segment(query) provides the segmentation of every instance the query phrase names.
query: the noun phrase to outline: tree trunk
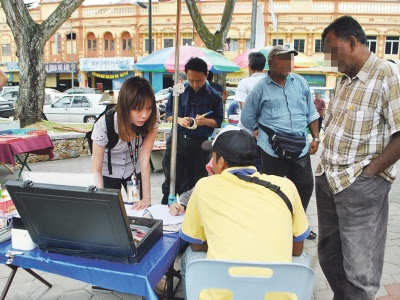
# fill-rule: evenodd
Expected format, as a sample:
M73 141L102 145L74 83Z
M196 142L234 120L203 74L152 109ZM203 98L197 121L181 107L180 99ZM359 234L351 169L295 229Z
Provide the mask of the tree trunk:
M45 96L45 80L46 76L44 62L43 63L44 46L47 41L84 0L63 0L49 17L40 24L34 22L24 4L23 0L0 0L3 9L7 19L7 22L12 31L17 48L17 54L20 73L20 85L16 108L16 114L20 121L20 126L23 127L42 120L41 118Z
M230 26L235 5L236 0L228 0L226 1L220 25L221 25L221 29L213 34L204 22L201 15L199 11L195 0L185 0L190 13L192 20L197 32L202 40L205 44L207 48L212 50L217 51L223 54L224 50L224 45ZM214 74L214 81L220 83L225 89L226 81L226 74Z

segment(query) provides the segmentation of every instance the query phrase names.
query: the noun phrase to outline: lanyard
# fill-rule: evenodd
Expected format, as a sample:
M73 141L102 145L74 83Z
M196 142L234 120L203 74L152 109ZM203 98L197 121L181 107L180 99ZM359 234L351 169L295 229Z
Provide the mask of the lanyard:
M129 152L134 169L134 173L136 176L136 164L138 160L139 142L139 133L136 133L135 142L135 148L133 151L132 146L132 145L130 141L128 142L128 146Z

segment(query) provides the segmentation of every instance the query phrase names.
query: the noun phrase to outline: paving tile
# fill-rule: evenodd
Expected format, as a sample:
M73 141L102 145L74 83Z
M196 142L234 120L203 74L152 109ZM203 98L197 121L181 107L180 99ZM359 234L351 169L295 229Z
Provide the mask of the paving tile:
M383 271L383 273L390 274L390 275L394 274L398 274L400 270L399 265L397 264L384 262ZM400 264L400 261L399 262Z
M32 294L29 296L34 300L52 300L59 299L65 292L64 290L57 286L53 286L52 288L48 288L47 286L43 286L37 290Z
M123 300L142 300L142 297L140 296L129 294L117 292L113 292L113 294L117 295L119 297Z
M72 291L84 289L87 285L87 283L70 278L64 277L64 280L63 280L57 285L65 291Z
M392 275L396 282L399 283L400 283L400 273L396 274L394 274Z
M326 290L324 291L318 291L314 293L315 300L323 300L332 299L333 297L333 292L330 290Z
M111 293L107 293L109 294L98 294L94 295L92 298L89 299L94 300L121 300L121 298L115 294Z
M383 297L378 297L377 300L397 300L400 299L394 296L381 296Z
M385 289L386 289L389 295L394 296L399 296L400 298L400 284L398 283L393 283L395 284L385 285Z
M30 299L30 296L27 292L23 290L19 290L14 292L10 291L8 292L6 298L4 299L9 300L7 299L14 300L23 300Z
M380 282L381 288L386 285L394 283L396 283L396 282L392 275L384 273L383 272Z
M11 269L5 265L1 264L0 267L0 278L8 278L11 272Z
M63 294L59 299L60 300L78 300L76 299L83 300L87 300L91 299L93 295L87 291L85 290L75 290L73 291L68 291Z
M65 281L65 277L64 277L60 275L48 273L45 273L41 275L42 277L43 278L53 285L57 285L61 283L64 279Z

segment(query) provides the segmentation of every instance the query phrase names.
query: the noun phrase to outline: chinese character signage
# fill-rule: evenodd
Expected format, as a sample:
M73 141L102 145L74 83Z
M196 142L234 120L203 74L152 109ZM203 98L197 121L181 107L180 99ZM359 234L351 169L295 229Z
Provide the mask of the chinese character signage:
M83 71L133 71L134 59L133 57L121 57L119 58L80 58L80 70Z

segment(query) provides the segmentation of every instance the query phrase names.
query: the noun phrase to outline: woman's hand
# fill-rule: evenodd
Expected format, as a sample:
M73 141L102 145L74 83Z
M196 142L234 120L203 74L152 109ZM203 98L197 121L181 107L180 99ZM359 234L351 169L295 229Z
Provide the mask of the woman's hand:
M185 207L182 205L178 204L178 202L172 202L174 203L170 204L169 209L170 214L174 216L185 213Z
M135 201L131 208L133 210L141 210L146 208L150 206L151 204L151 199L149 198L144 198L136 203Z

